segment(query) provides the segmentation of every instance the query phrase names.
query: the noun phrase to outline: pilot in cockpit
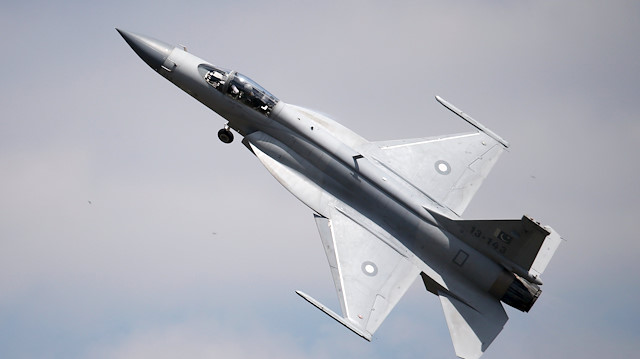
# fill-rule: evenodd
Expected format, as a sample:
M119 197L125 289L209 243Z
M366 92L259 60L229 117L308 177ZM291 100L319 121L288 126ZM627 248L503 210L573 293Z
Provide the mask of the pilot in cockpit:
M235 98L237 98L238 97L240 93L239 89L234 85L236 84L231 84L227 90L230 95Z
M224 87L224 81L226 76L218 72L214 71L209 71L205 76L205 80L212 85L215 89L222 88L223 85Z

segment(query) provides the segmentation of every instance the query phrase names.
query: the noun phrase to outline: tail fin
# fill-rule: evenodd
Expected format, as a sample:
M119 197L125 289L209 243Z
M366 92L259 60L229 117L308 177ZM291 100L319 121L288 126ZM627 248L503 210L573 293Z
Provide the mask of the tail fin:
M444 226L446 230L455 235L480 252L488 256L508 269L533 283L542 284L539 277L546 268L551 258L557 249L562 238L550 227L541 225L530 217L524 216L519 220L454 220L438 215L439 222Z
M551 259L558 247L562 239L562 237L549 226L545 226L544 228L551 233L546 237L531 267L531 272L535 272L534 274L537 278L543 273Z

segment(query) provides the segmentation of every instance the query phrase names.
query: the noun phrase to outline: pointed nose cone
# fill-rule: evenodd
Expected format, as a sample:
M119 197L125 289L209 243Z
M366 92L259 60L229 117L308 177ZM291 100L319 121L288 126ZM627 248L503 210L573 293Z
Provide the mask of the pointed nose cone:
M152 68L157 71L164 62L175 46L173 46L161 41L129 32L123 31L119 29L116 29L133 50Z

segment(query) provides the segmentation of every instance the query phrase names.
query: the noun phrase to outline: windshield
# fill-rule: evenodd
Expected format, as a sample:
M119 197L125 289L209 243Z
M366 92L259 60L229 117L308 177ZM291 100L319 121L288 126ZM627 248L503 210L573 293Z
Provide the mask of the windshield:
M234 71L229 71L212 67L208 65L199 65L199 71L204 78L212 87L221 92L247 106L267 116L269 116L274 107L279 100L274 96L254 81L247 77Z

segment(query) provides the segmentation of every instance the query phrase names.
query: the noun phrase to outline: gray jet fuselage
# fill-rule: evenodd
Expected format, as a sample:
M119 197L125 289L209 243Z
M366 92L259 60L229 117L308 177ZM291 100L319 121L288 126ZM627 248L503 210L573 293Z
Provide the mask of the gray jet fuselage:
M528 311L541 293L539 276L555 251L560 238L550 227L543 227L526 216L521 220L462 220L456 212L461 213L502 150L509 145L498 136L442 99L437 100L482 132L480 141L466 134L384 146L368 141L336 122L319 113L283 102L243 74L217 67L181 49L156 40L118 30L138 55L158 73L227 120L228 124L219 133L220 140L228 143L233 140L232 128L244 137L243 144L252 151L283 186L314 211L344 313L344 319L304 293L298 292L305 299L359 335L368 340L411 283L405 279L420 272L427 289L440 297L457 354L464 358L478 358L502 329L508 318L499 300L522 311ZM446 146L475 146L462 151L473 156L460 166L465 171L457 182L443 182L446 195L465 196L469 198L433 197L430 192L394 168L403 164L384 149L404 146L441 150ZM437 160L431 170L445 178L453 169L447 161ZM383 278L373 279L378 273L378 266L367 258L379 258ZM359 246L369 253L360 258L357 254ZM337 252L349 254L354 260L342 258ZM341 232L331 226L333 222L345 230Z
M440 211L449 216L456 215L409 185L401 186L402 178L350 147L341 137L350 142L364 141L361 137L330 119L312 111L278 101L271 113L267 116L243 104L222 92L215 89L205 80L199 68L204 64L213 68L217 67L181 49L176 47L165 61L171 65L158 68L157 72L209 108L229 121L229 126L245 137L259 130L280 142L279 147L264 143L266 153L272 153L282 157L290 157L294 153L306 163L291 164L294 168L318 185L358 210L402 243L393 244L405 253L407 249L435 269L447 267L488 293L495 284L504 281L504 277L509 275L502 267L441 228L425 207ZM469 255L464 267L456 266L451 260L461 249ZM342 134L339 138L330 128L339 128ZM321 213L317 207L312 210ZM408 193L407 188L414 190Z

